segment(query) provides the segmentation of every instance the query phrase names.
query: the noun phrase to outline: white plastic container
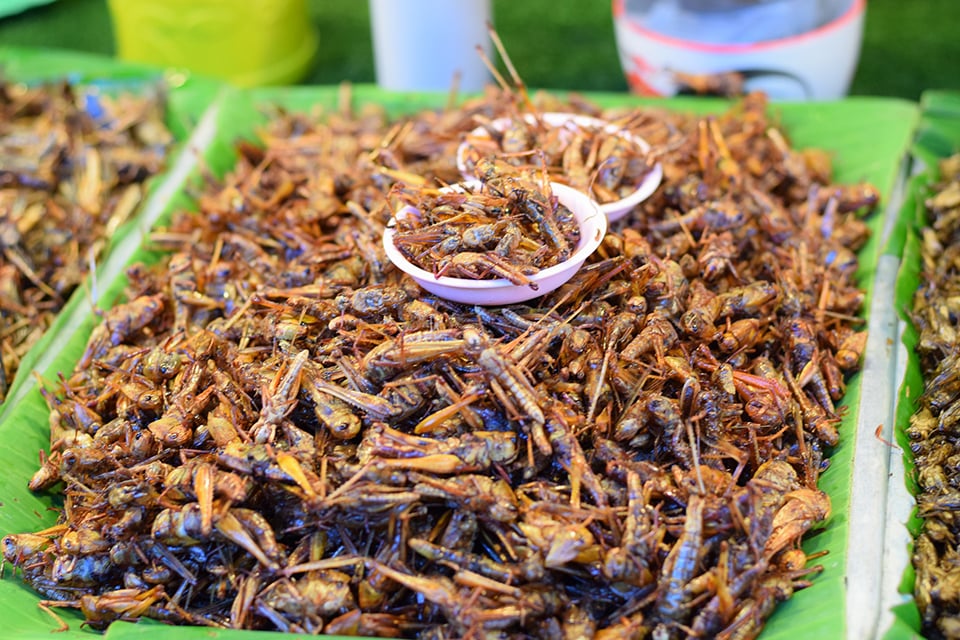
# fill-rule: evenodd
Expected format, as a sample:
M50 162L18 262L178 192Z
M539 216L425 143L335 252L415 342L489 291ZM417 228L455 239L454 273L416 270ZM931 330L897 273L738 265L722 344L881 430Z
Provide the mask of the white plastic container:
M371 24L377 84L384 89L402 91L445 91L451 87L456 73L460 73L459 86L461 91L473 92L481 90L489 79L489 73L475 47L480 44L489 56L490 40L486 25L491 19L491 0L370 0Z
M676 73L696 75L735 72L743 74L745 91L761 90L774 99L839 99L847 94L859 59L866 4L865 0L766 0L751 2L740 0L613 0L615 35L622 67L633 92L643 95L673 96L684 88Z
M565 261L542 270L529 278L538 288L522 285L516 285L503 278L479 280L435 275L413 264L397 248L394 242L395 230L392 222L383 232L383 244L386 254L393 264L416 280L418 284L430 293L455 302L487 306L514 304L545 295L555 290L572 278L591 254L600 246L607 229L607 217L593 200L581 192L562 184L551 183L551 190L561 204L570 209L580 228L580 240L573 254ZM447 187L453 191L473 191L481 186L477 180Z
M569 143L578 127L602 130L609 134L618 135L631 142L645 154L650 153L650 145L645 140L622 129L616 125L599 119L577 114L557 112L546 112L539 115L544 125L557 128L571 133L564 143ZM653 194L662 180L663 172L661 164L657 162L630 195L615 201L600 204L600 210L606 214L609 223L620 219ZM475 176L467 165L467 157L472 141L483 138L490 139L489 132L483 127L478 127L470 133L458 147L456 159L458 169L465 180L476 180ZM503 118L492 121L491 126L498 131L504 131L511 123L511 118ZM527 114L524 119L532 125L535 121L533 114Z

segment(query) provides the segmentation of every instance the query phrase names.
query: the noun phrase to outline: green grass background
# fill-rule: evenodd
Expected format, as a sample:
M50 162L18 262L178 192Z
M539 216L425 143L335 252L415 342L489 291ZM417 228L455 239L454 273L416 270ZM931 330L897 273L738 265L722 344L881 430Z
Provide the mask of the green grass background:
M616 52L610 0L492 0L494 22L525 82L534 87L577 90L626 91L627 87ZM960 0L868 0L863 49L850 94L900 97L916 101L925 89L960 89ZM111 55L115 52L110 17L104 0L59 0L0 20L0 45L50 47ZM358 82L375 82L368 4L367 0L308 0L309 12L320 36L320 46L304 84L331 84L346 80Z

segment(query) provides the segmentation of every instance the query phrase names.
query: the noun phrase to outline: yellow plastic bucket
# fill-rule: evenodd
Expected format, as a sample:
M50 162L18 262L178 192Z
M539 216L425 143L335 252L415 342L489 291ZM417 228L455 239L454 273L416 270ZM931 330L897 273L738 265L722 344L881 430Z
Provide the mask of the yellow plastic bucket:
M200 74L225 80L242 87L293 83L303 78L317 49L317 35L310 20L305 0L109 0L108 4L112 18L118 57L125 60L187 69Z

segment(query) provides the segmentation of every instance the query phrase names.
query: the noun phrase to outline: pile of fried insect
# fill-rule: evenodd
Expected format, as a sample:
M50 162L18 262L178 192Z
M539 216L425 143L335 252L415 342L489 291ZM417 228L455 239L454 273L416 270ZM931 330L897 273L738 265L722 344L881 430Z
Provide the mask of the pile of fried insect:
M126 301L105 312L76 368L49 392L51 448L30 487L63 492L65 503L58 525L4 538L4 555L54 615L59 607L79 608L91 627L144 616L186 625L388 637L603 638L754 637L774 609L821 570L799 549L802 537L830 513L830 499L816 485L837 440L845 376L858 368L864 344L856 253L870 235L862 215L878 202L870 184L834 185L828 153L792 148L759 94L746 95L720 115L698 117L651 107L600 108L578 96L529 95L515 77L455 106L391 119L376 104L331 111L318 118L276 110L257 143L239 143L235 168L203 189L195 211L184 211L150 239L167 256L155 266L131 266ZM398 208L421 202L460 179L453 156L466 133L502 117L514 118L508 159L491 160L498 181L540 184L550 165L576 166L588 176L635 176L659 161L665 178L656 193L610 229L597 252L566 285L529 303L500 307L465 306L426 294L384 258L381 233ZM537 144L538 112L571 111L615 123L651 144L643 156L599 140L551 159ZM495 228L490 246L467 239L473 226L501 223L459 211L461 223L418 237L426 265L446 264L461 250L505 259ZM527 225L523 208L505 204L501 213ZM515 246L550 245L518 232ZM503 188L495 197L516 201L515 190Z
M960 242L958 223L960 211L960 154L939 161L940 178L924 203L930 224L922 229L921 283L913 297L913 323L919 334L916 352L924 382L924 391L918 400L918 410L911 418L907 432L915 464L918 514L923 522L914 544L915 594L925 636L931 638L956 637L960 631L960 620L957 613L960 595L952 589L955 560L958 550L956 527L956 461L960 444L957 439L957 421L960 416L960 404L957 383L959 375L957 345L958 290L957 259Z
M94 91L78 91L68 83L29 86L0 79L0 284L0 402L4 401L26 354L42 337L91 268L106 252L111 240L130 219L144 196L146 180L162 170L172 137L164 126L160 97L153 92L113 97Z

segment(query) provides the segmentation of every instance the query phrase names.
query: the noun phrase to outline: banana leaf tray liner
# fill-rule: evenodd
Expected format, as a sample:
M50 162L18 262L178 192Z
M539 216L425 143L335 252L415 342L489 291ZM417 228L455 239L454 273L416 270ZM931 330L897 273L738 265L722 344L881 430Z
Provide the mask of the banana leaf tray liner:
M896 561L889 569L900 572L896 592L889 595L885 624L881 627L884 640L902 640L921 637L921 617L913 596L915 575L910 559L912 542L921 530L921 519L915 515L915 497L919 491L914 474L914 463L906 430L911 416L919 409L918 400L924 389L923 375L915 349L919 336L910 319L914 293L920 284L922 263L921 250L921 229L929 224L924 202L933 193L932 188L940 179L938 161L960 151L960 92L931 90L922 94L920 103L921 113L914 141L910 150L910 176L887 253L902 255L896 281L895 308L900 320L898 383L895 437L896 448L891 450L891 457L896 467L902 471L891 478L889 511L899 514L895 522L890 522L897 532L888 543Z

